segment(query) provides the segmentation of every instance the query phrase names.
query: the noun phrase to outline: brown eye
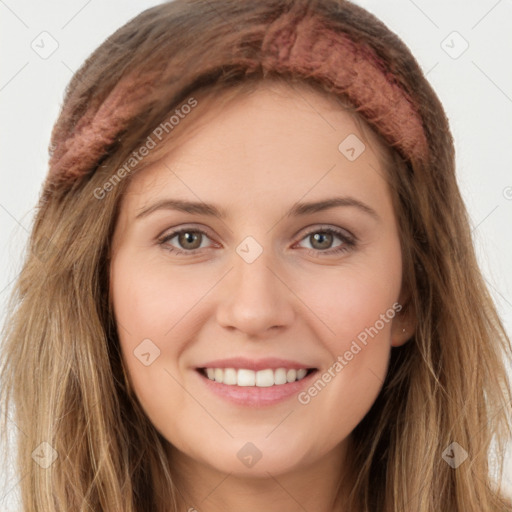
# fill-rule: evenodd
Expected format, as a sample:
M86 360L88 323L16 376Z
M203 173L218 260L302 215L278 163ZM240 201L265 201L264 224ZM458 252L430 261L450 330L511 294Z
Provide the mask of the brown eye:
M321 256L337 255L354 249L356 245L356 238L344 230L331 227L322 227L306 234L300 241L301 246L310 254L317 256Z
M207 247L210 239L207 233L199 229L194 229L187 228L175 231L168 234L159 240L159 244L161 245L170 252L180 254L194 254L196 250L199 250Z
M321 232L310 235L310 243L313 248L321 250L329 249L333 241L333 236L331 233Z
M186 249L193 250L198 248L201 246L202 234L198 232L192 231L185 231L177 235L178 239L178 243L180 244L181 248Z

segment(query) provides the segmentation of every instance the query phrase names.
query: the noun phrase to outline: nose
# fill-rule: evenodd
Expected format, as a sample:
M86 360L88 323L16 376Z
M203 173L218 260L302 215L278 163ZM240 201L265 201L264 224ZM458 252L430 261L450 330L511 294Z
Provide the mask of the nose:
M223 282L223 290L217 308L217 321L221 326L231 330L237 330L251 337L263 337L271 331L278 328L283 329L292 324L295 318L294 301L294 295L286 281L272 266L271 258L267 257L266 250L253 263L248 263L237 255L234 256L234 267Z

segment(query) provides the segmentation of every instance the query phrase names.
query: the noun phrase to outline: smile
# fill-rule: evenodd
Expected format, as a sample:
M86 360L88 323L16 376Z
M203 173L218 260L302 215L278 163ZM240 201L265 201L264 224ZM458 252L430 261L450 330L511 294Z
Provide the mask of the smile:
M231 386L248 387L264 387L279 386L302 380L310 373L315 370L306 368L296 369L290 369L282 368L272 369L270 368L257 371L242 368L238 369L232 368L203 368L199 371L209 379L215 382Z

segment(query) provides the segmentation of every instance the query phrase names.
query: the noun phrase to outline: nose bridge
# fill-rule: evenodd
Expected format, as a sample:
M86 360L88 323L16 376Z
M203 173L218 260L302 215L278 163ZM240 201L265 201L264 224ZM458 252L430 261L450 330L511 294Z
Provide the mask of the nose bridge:
M283 291L278 289L278 283L274 273L270 270L275 264L275 259L269 248L261 249L261 253L257 253L255 248L249 243L249 252L240 254L244 248L242 243L237 249L237 255L234 259L233 285L234 289L232 291L233 297L237 297L238 301L243 301L248 306L254 307L266 305L270 308L272 304L277 305L278 299L278 295Z
M258 240L252 236L247 236L236 246L232 261L234 268L234 273L237 286L242 293L254 288L255 293L258 293L257 288L259 284L262 289L272 283L272 278L275 279L270 269L276 265L276 256L273 252L272 247L272 238L261 233L258 237Z
M233 269L225 284L226 288L226 294L218 306L218 322L225 327L234 327L249 334L256 334L273 327L288 325L293 319L293 306L291 302L290 292L276 276L275 266L275 258L270 249L263 247L257 242L249 237L237 247L236 252L233 256Z

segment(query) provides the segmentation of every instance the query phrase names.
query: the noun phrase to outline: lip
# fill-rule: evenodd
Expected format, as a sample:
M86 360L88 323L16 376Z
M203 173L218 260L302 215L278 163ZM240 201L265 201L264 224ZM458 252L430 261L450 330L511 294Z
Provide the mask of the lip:
M275 370L279 368L292 369L316 369L315 367L308 364L290 360L275 358L265 358L256 360L243 357L237 357L235 358L219 359L207 362L201 365L197 366L197 369L212 368L224 368L245 369L256 371L268 369Z
M267 387L228 385L211 380L198 369L194 372L209 392L236 406L259 408L270 406L285 402L296 396L305 388L311 385L312 380L317 377L318 369L312 371L299 381ZM304 366L298 366L298 368L304 368ZM250 369L245 366L239 367Z

